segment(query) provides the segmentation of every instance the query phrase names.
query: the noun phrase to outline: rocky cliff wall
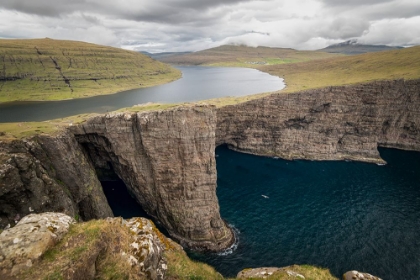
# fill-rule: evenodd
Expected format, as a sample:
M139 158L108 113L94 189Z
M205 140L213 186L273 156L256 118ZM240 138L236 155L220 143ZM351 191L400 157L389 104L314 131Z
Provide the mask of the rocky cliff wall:
M217 112L217 124L216 141L217 145L226 144L231 148L243 152L260 155L281 157L287 159L336 160L354 160L379 163L383 162L376 147L381 146L412 150L420 150L420 80L396 80L349 86L331 87L289 94L274 94L266 97L235 105L220 108Z
M216 125L216 113L213 107L207 106L183 106L171 110L139 113L119 113L96 117L77 127L70 129L76 139L85 149L96 168L100 170L112 170L123 180L127 187L148 214L154 217L167 229L171 236L187 247L198 249L219 250L228 246L233 242L233 234L220 217L216 191L215 135Z
M0 224L1 228L17 223L22 217L32 213L39 213L50 211L63 212L73 217L85 220L109 217L113 215L105 197L100 183L91 164L84 155L83 151L73 135L66 132L56 136L40 135L27 140L0 141Z
M361 85L326 88L291 94L275 94L248 102L220 108L197 105L185 105L162 111L113 113L95 117L80 125L71 127L57 136L37 136L28 140L0 141L0 226L13 225L22 217L32 212L58 211L85 220L112 216L98 179L102 174L113 173L120 177L144 209L167 229L171 236L185 246L197 249L219 250L228 246L233 242L232 232L221 218L216 193L215 145L226 144L239 151L261 155L282 157L288 159L340 160L344 159L383 163L377 150L377 145L420 151L420 80L406 81L399 80L379 82Z

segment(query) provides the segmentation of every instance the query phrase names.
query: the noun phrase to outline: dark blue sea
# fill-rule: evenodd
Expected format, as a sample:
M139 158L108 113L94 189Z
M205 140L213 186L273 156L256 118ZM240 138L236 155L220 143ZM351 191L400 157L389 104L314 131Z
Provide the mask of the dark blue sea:
M193 258L209 263L225 276L233 276L244 268L267 266L285 266L295 264L309 264L328 268L335 276L339 277L348 270L357 270L370 273L386 279L420 279L420 153L389 149L380 149L380 154L389 163L384 166L357 162L331 161L288 161L239 153L219 146L216 150L217 158L218 184L217 193L223 218L237 229L239 240L237 248L230 254L219 255L213 254L202 255L190 254Z
M385 279L420 279L420 153L389 149L380 149L381 156L389 163L384 166L357 162L327 161L289 161L245 154L232 151L223 146L216 149L217 159L218 182L217 193L223 218L237 230L239 241L235 250L221 254L200 254L189 252L190 257L210 264L225 276L234 276L241 270L245 268L267 266L286 266L294 264L309 264L328 268L335 276L339 277L348 270L357 270L370 273Z

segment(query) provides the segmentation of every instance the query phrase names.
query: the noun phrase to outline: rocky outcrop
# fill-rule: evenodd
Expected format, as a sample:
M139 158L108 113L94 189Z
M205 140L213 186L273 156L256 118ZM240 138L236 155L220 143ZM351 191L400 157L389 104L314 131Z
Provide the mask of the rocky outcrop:
M358 85L330 87L289 94L275 94L243 103L219 108L217 114L217 145L226 144L231 148L243 152L267 156L275 156L287 159L336 160L354 160L379 163L383 163L376 147L381 146L412 150L420 150L420 80L384 81Z
M215 141L216 119L216 112L212 106L183 106L171 110L139 113L117 113L96 117L77 127L73 127L71 131L79 143L83 146L97 170L112 170L123 180L127 187L148 214L157 219L168 231L171 236L185 246L199 250L203 249L217 251L230 245L233 241L233 234L221 218L215 190L216 186Z
M54 179L52 175L54 167L42 162L31 154L30 151L37 143L31 140L25 141L20 141L16 140L8 143L0 141L0 224L1 228L9 227L15 225L22 217L33 212L36 213L51 211L63 212L74 217L77 212L76 207L66 186L62 185L59 181Z
M45 213L41 214L32 214L24 218L14 227L6 230L0 234L0 279L137 279L164 279L167 268L167 263L164 253L171 249L181 250L177 244L163 236L155 227L151 221L143 218L134 218L127 220L119 218L110 218L76 225L74 219L61 213ZM75 224L70 232L69 229L71 224Z
M20 218L31 213L40 213L50 211L63 212L73 217L88 220L94 218L101 218L113 216L112 212L103 193L100 183L91 164L84 155L80 146L72 135L65 132L55 136L46 136L40 135L28 140L0 141L0 227L12 226L18 222Z
M161 111L112 113L94 117L55 136L39 135L28 140L0 141L0 227L12 225L25 215L32 212L59 211L84 220L113 216L97 178L111 174L122 179L131 193L147 213L167 229L170 235L184 246L199 250L220 250L229 246L235 237L220 216L216 192L215 145L226 144L234 150L261 155L291 159L336 160L356 160L383 164L376 147L381 146L420 151L420 80L396 80L349 86L331 87L289 94L274 94L242 103L219 108L205 105L184 105Z
M0 235L0 276L3 275L1 278L8 276L13 276L19 274L33 266L33 264L38 262L43 254L49 249L56 245L69 230L70 224L75 223L74 219L64 214L47 212L42 214L31 214L25 217L14 227L3 231Z
M307 279L316 279L335 280L339 280L331 274L328 269L325 269L308 265L293 265L279 268L277 267L271 267L249 268L243 270L238 273L237 276L238 279L256 279L260 278L265 279L294 279L298 280Z
M382 280L381 278L374 276L370 274L356 271L347 271L343 276L343 280Z

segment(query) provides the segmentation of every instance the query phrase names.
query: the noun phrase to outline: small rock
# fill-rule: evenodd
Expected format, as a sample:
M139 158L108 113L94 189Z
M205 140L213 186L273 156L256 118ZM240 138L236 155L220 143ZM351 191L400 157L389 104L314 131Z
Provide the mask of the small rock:
M367 273L360 272L353 270L354 271L349 271L344 274L343 276L343 280L383 280L380 278Z
M49 212L40 214L31 214L22 218L15 227L6 229L0 234L0 248L3 256L0 260L0 267L2 267L4 272L8 271L13 275L31 267L43 254L43 253L56 244L68 231L70 224L75 223L74 219L62 213L56 213Z

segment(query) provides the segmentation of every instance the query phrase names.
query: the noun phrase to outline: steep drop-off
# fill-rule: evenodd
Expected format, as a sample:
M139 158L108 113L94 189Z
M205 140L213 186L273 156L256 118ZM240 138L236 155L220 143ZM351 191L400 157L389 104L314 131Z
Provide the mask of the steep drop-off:
M352 86L340 86L306 91L290 94L275 94L240 104L218 108L217 141L216 145L227 144L232 149L253 154L291 159L331 160L353 160L379 163L383 163L377 150L377 146L390 147L411 150L420 150L420 80L398 80L377 82Z
M232 233L220 217L216 194L215 132L216 126L216 112L210 107L203 106L193 107L188 106L165 111L139 113L111 114L90 119L86 123L71 129L78 142L84 146L90 158L97 169L112 169L125 183L148 214L154 217L169 231L170 235L187 247L201 249L218 250L226 247L233 242Z
M184 246L196 249L221 250L233 242L233 233L220 217L216 191L215 145L226 144L235 150L260 155L282 157L288 159L339 160L356 160L378 163L383 163L377 150L377 145L420 151L420 80L396 80L349 86L332 87L289 94L275 94L239 104L219 108L205 105L184 105L160 111L113 113L91 118L84 123L72 126L58 136L37 136L28 140L0 141L0 226L5 226L32 212L59 211L88 220L112 215L97 178L111 171L119 176L145 210L167 229L170 235Z

